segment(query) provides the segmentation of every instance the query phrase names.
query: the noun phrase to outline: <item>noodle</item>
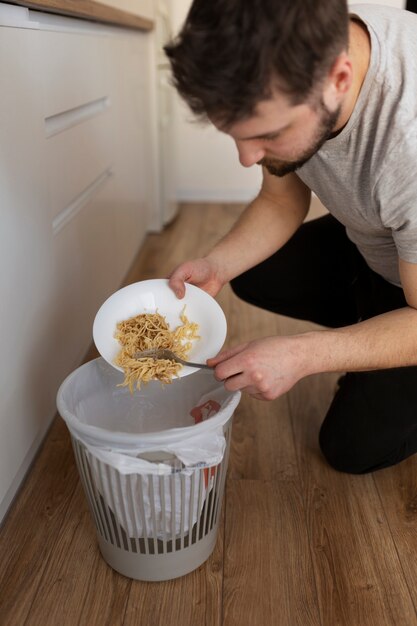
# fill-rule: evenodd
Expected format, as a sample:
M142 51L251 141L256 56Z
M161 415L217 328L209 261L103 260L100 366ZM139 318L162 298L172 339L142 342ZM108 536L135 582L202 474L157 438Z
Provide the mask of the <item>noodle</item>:
M198 339L198 324L189 321L184 312L185 306L180 315L181 325L171 331L164 317L158 313L149 313L141 314L118 323L115 337L122 347L114 362L123 369L125 376L124 382L119 386L128 386L133 394L135 383L138 390L142 382L146 384L151 380L157 379L164 383L171 383L174 376L178 375L182 365L170 359L154 359L150 356L139 359L134 358L135 354L140 351L157 348L171 349L175 354L182 358L186 358L192 346L191 340Z

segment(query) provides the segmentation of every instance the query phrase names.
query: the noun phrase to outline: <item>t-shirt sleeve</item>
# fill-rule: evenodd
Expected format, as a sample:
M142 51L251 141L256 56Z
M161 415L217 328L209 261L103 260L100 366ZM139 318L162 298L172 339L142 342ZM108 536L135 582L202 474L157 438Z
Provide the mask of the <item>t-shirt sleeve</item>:
M413 150L409 140L397 145L396 149L391 152L390 158L386 159L384 169L374 190L377 202L380 208L380 215L384 227L390 229L399 257L406 262L417 263L417 138Z

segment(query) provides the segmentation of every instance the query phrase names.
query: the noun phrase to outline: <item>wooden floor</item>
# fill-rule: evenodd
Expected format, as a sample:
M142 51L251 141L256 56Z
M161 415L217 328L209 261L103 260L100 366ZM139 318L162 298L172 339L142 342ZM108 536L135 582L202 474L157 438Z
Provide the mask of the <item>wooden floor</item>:
M187 576L166 583L144 583L127 579L108 568L98 551L94 529L75 466L68 433L60 417L56 419L44 446L2 530L0 548L0 625L5 626L221 626L369 626L409 626L417 623L417 458L412 458L395 467L366 476L351 476L334 472L321 457L317 441L318 429L333 394L336 376L322 375L303 380L285 396L267 404L244 397L235 415L228 479L220 531L214 554L202 567ZM150 235L126 282L166 275L180 260L202 254L235 221L241 207L216 205L185 206L176 221L161 235ZM312 326L266 313L238 301L227 286L218 297L229 323L228 345L272 333L295 333ZM96 356L92 349L86 360Z

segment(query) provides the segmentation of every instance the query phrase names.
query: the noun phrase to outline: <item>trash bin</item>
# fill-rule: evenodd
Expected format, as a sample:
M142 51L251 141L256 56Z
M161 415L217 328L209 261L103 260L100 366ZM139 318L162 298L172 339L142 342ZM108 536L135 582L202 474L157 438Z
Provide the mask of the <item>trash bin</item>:
M70 432L77 466L96 527L99 547L103 557L110 566L124 575L139 580L154 581L171 579L187 574L203 563L212 553L216 541L228 461L233 413L240 400L240 392L228 393L209 370L199 370L194 374L178 379L163 387L158 381L149 383L133 394L126 388L119 386L124 376L100 357L81 366L66 378L59 389L57 399L58 409Z

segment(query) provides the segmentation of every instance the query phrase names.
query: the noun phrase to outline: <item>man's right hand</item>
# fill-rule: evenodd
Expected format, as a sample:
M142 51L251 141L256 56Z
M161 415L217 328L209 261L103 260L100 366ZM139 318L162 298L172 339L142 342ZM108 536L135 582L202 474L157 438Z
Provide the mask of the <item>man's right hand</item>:
M224 286L224 282L220 279L218 269L215 263L211 260L207 258L200 258L193 260L184 262L173 271L169 277L169 286L174 292L179 299L183 298L185 294L185 282L192 284L202 289L212 296L216 296L220 289Z

